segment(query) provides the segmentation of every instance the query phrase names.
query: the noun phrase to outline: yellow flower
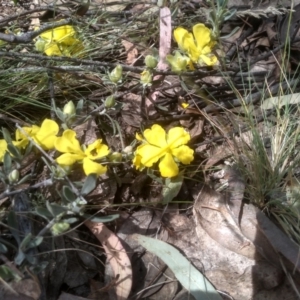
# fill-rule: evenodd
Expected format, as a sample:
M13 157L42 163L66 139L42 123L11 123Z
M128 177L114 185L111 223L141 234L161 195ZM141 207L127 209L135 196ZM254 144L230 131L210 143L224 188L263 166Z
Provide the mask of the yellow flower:
M152 81L152 73L148 70L144 70L141 74L141 78L140 80L141 82L144 86L151 85Z
M109 154L109 150L107 146L103 144L101 139L96 140L91 144L83 151L78 140L76 138L76 132L69 129L64 131L62 137L58 137L55 142L55 148L60 152L64 153L56 159L58 164L64 166L70 166L77 162L82 162L84 171L86 175L93 174L102 175L107 171L107 167L103 166L95 161L104 157Z
M173 177L178 175L179 169L175 159L184 164L190 164L194 157L194 151L187 146L186 145L190 139L190 134L180 127L171 128L167 134L160 125L154 124L151 128L144 131L144 143L137 148L133 162L136 168L140 170L144 167L152 167L153 164L159 161L159 168L160 172L163 177Z
M54 144L56 137L57 133L59 132L59 128L58 124L54 121L49 119L45 119L42 124L41 127L34 125L30 127L22 127L23 130L39 145L44 149L46 150L50 150L54 148ZM16 131L16 141L13 141L13 144L17 147L21 148L25 148L29 142L26 135L24 135L18 128Z
M67 25L57 27L50 30L46 31L39 35L41 39L36 42L36 46L37 50L43 52L49 56L69 56L78 52L83 49L82 42L75 38L76 32L73 26Z
M5 154L7 150L7 144L6 140L2 139L0 141L0 162L3 162L3 159Z
M210 66L215 65L218 61L216 56L211 53L214 43L211 39L211 33L210 29L205 26L206 25L200 23L193 26L193 34L189 32L185 29L181 27L176 28L174 31L174 36L177 43L179 47L183 52L187 53L190 58L194 63L198 63L202 66L204 62L204 64Z
M181 106L184 110L185 109L189 107L189 104L185 102L183 102L182 104L181 102Z
M169 63L171 67L171 71L178 73L182 72L183 71L187 71L187 67L189 67L192 71L194 68L192 62L190 58L186 56L181 54L179 51L175 51L175 54L173 55L168 54L166 57L167 62Z

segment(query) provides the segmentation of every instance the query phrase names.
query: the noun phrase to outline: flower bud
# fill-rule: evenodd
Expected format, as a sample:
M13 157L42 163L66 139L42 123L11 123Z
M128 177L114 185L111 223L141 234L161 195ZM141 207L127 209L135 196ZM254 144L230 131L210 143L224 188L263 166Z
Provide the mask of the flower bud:
M36 51L41 52L43 53L45 49L47 42L40 38L39 37L35 43L35 45Z
M105 103L104 103L106 108L112 108L115 104L115 98L112 94L111 96L107 97L105 101Z
M141 74L141 78L140 80L143 85L150 85L152 82L152 73L148 70L144 70Z
M73 101L70 101L64 106L63 111L64 115L69 116L75 115L76 113L76 109L74 104Z
M118 152L113 152L109 157L109 161L112 162L121 162L122 160L122 154Z
M128 146L123 149L123 153L127 154L131 154L133 151L133 147L132 146Z
M147 55L145 58L145 64L148 68L153 69L157 66L158 62L158 61L155 57L151 55Z
M111 82L116 83L122 78L122 76L123 70L121 65L117 65L109 74L109 78Z
M55 224L51 227L51 231L54 236L59 235L66 231L70 228L70 224L68 223L62 222L60 222Z
M15 169L9 173L8 178L10 184L13 184L18 182L19 180L19 175L20 175L18 170L16 169Z

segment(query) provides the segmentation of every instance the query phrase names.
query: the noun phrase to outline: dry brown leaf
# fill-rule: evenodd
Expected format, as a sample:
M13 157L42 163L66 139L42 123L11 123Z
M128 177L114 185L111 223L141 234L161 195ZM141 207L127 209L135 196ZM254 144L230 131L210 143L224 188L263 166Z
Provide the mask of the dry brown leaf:
M130 42L126 40L122 40L121 42L122 44L125 48L127 54L126 63L127 64L132 65L136 60L138 56L138 51L133 43Z
M118 237L111 231L102 223L95 223L90 221L86 221L85 224L92 232L101 243L105 251L107 256L107 260L111 266L114 272L115 278L118 278L114 286L118 300L123 300L127 299L130 293L132 285L132 269L130 260Z
M32 278L22 279L23 280L17 282L13 282L9 284L11 290L5 289L4 285L0 285L1 286L0 291L0 299L5 300L36 300L40 299L41 291L37 278L33 276Z

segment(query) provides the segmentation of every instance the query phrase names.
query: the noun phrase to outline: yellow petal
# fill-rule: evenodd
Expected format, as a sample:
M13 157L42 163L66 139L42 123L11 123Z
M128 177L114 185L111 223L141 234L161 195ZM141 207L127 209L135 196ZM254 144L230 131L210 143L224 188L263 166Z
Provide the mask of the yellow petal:
M204 63L204 64L208 66L212 66L218 63L218 60L216 56L212 55L209 56L205 55L201 55L198 62L200 66L203 65L203 61Z
M189 104L184 102L182 104L181 102L181 106L184 110L185 109L189 107Z
M46 44L45 46L44 53L48 56L61 56L63 55L60 49L57 44L58 43L51 43L53 42Z
M83 158L85 155L80 146L79 142L76 138L76 132L72 130L68 129L64 131L62 137L57 137L55 143L55 147L59 152L66 153L73 153L81 155Z
M165 155L166 151L154 146L146 144L144 144L137 147L136 155L140 155L141 157L141 164L142 164L147 167L150 167L155 163L162 157Z
M7 142L3 139L1 139L0 142L0 162L3 162L3 159L7 149Z
M73 27L69 25L65 25L63 26L57 27L53 29L46 31L39 36L46 40L55 41L53 42L58 42L67 37L70 36L74 35L76 33Z
M170 178L178 175L179 171L178 166L175 162L171 154L167 153L160 162L159 164L159 168L161 175L161 176Z
M142 157L139 155L137 153L133 159L133 164L137 170L142 170L144 167L141 162Z
M171 149L173 149L181 145L183 145L187 144L190 139L190 134L183 129L185 128L179 127L175 127L171 129L170 129L167 136L167 142Z
M143 141L143 136L141 134L137 133L136 132L135 137L138 141Z
M152 145L162 148L166 147L167 146L166 137L166 133L164 129L159 125L156 124L151 127L151 129L144 130L144 136L147 142Z
M98 159L104 157L108 155L110 151L109 152L108 146L101 143L103 141L100 139L96 140L96 141L89 145L85 151L85 155L90 159L93 160Z
M211 39L211 32L209 28L208 28L203 24L200 23L193 26L193 32L197 45L197 49L202 53L204 47L210 43Z
M171 150L173 156L177 158L181 163L186 164L190 164L194 159L194 150L185 145L184 145L177 148Z
M64 153L66 154L63 154L57 158L56 157L56 162L60 165L66 166L70 166L77 162L77 161L81 161L83 158L83 156L76 154L68 153Z
M183 42L184 36L189 33L188 32L187 30L181 27L179 27L174 30L174 37L179 47L182 51L186 51L189 49L185 49L184 46L185 46Z
M59 131L59 127L57 123L54 121L49 119L45 119L42 124L38 132L36 133L35 138L39 144L40 145L41 145L43 149L50 150L54 148L54 143L56 139L56 136Z
M107 167L103 166L100 164L93 161L88 158L84 158L83 161L83 167L85 174L85 175L94 174L101 175L107 172Z

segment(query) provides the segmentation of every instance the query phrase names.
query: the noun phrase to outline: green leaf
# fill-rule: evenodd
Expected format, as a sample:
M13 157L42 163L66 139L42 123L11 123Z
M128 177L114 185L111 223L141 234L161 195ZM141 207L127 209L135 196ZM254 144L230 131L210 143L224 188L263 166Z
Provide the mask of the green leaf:
M49 201L46 201L46 206L49 211L52 215L54 217L56 217L61 214L66 212L67 210L67 209L59 205L55 204L50 204Z
M24 183L32 177L32 175L30 174L25 175L23 178L22 178L19 180L18 184L20 184Z
M9 229L11 233L17 242L19 246L20 244L20 237L19 232L18 225L15 212L11 210L8 214L8 216L7 223L9 227Z
M6 253L7 252L7 248L4 244L0 243L0 252L2 253Z
M156 176L153 170L153 169L148 168L147 170L147 174L150 178L163 185L163 179L160 177Z
M84 100L82 99L78 101L76 108L76 115L80 115L82 111L84 103Z
M73 217L73 218L64 219L62 220L66 223L72 224L78 221L79 219L80 218Z
M4 281L8 281L14 279L19 280L21 279L19 275L10 268L9 267L5 265L1 265L0 268L0 276Z
M7 143L12 143L11 135L10 135L9 131L5 128L2 127L2 133L4 138Z
M171 270L182 285L184 287L197 299L206 300L222 300L222 298L215 289L210 282L206 279L204 275L199 272L177 249L170 245L162 241L137 234L134 234L133 237L139 243L149 251L153 253L161 259Z
M26 235L26 236L23 240L20 245L20 249L25 252L26 251L31 248L37 247L37 246L41 244L43 240L43 237L33 237L31 233L30 233Z
M24 238L19 246L19 247L22 251L26 251L27 250L27 246L30 242L32 238L32 234L30 233L28 233Z
M77 197L74 193L69 186L63 186L62 193L63 197L68 201L71 202L75 201L75 200Z
M8 143L7 146L8 151L10 152L12 156L19 160L23 159L22 158L22 156L20 150L15 146L11 143Z
M7 246L8 246L13 249L17 251L18 247L17 247L13 244L9 242L4 239L0 238L0 241L1 243L6 245Z
M43 237L39 236L40 237L35 237L32 239L31 240L28 244L27 247L27 249L38 247L42 242L43 241Z
M81 193L83 196L88 194L93 190L95 189L97 181L97 176L95 174L92 174L88 175L85 181L81 190Z
M60 108L56 108L55 112L57 116L61 121L65 122L66 116L65 115Z
M20 249L19 249L18 253L14 260L14 261L16 265L21 265L25 258L25 256L24 252Z
M178 194L181 188L183 181L183 176L184 175L180 174L175 177L171 178L167 178L164 185L162 193L163 197L163 204L166 204L172 201Z
M49 211L49 210L44 207L38 207L35 209L35 213L44 218L48 220L50 218L52 218L52 214Z
M31 152L32 154L32 151L33 145L30 141L25 150L24 157L28 156Z
M158 105L157 103L156 107L163 111L169 111L169 109L168 108L161 105Z
M11 171L12 167L12 160L10 155L7 151L4 155L3 162L3 167L4 173L8 175Z
M36 265L37 263L37 257L34 256L30 254L24 254L26 260L32 265Z
M91 217L91 215L85 214L83 214L83 217L86 219L88 219L93 222L98 223L104 223L113 221L119 218L119 214L110 215L106 216L100 216L102 217L96 216Z
M235 15L237 11L236 9L232 9L232 10L226 12L224 16L224 21L228 21L230 19L234 16L235 16Z

